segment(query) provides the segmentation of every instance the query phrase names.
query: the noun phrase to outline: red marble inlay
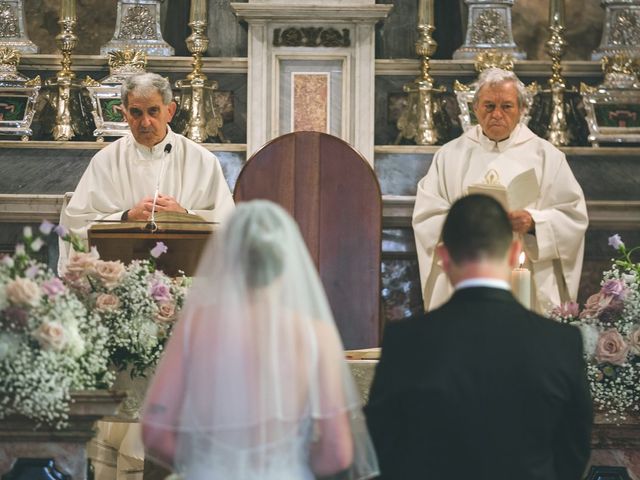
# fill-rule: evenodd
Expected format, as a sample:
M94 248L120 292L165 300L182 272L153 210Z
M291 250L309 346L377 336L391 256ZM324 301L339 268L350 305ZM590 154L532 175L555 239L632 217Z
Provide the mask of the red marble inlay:
M292 131L316 131L329 133L329 112L328 108L329 96L329 73L292 73Z

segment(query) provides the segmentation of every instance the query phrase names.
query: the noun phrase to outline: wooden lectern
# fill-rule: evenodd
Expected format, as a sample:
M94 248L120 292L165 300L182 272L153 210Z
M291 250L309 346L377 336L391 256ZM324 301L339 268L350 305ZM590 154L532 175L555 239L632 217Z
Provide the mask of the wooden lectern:
M156 261L157 268L161 270L170 276L177 276L182 272L189 277L195 275L200 256L206 243L212 235L215 226L214 222L208 222L196 215L171 212L157 212L155 220L158 230L152 231L149 222L113 222L97 223L91 226L88 231L88 241L90 247L96 247L102 260L119 260L126 264L135 259L150 259L150 251L158 242L162 242L168 247L168 251L160 256Z

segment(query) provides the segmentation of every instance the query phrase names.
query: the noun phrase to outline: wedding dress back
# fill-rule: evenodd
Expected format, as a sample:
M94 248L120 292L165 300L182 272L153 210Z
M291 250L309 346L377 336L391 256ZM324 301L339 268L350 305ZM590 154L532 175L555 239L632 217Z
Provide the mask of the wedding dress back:
M167 346L148 396L142 423L155 431L166 432L172 454L172 466L189 480L214 479L310 480L315 477L311 467L313 447L323 436L322 425L331 424L332 419L348 418L351 478L369 478L377 473L376 459L362 416L360 399L343 356L342 345L317 274L295 223L283 209L268 201L253 201L239 206L229 222L224 234L206 249L182 315ZM159 457L153 448L148 448L148 455Z

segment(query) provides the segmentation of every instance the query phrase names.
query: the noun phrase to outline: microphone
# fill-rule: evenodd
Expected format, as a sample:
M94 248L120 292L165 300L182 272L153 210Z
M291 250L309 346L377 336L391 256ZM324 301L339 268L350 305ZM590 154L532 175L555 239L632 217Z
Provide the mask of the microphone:
M164 148L164 154L162 161L161 167L157 179L156 186L153 200L149 226L151 232L155 232L158 228L155 219L155 213L156 205L159 193L160 182L162 178L164 171L166 156L171 153L172 148L172 144L167 143Z

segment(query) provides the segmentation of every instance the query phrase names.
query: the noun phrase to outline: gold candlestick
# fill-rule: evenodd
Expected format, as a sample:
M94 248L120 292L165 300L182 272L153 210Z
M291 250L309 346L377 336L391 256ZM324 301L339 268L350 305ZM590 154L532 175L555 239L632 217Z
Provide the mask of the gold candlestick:
M54 95L56 116L52 132L54 140L59 140L66 141L70 140L76 135L71 120L71 104L72 91L74 84L75 74L71 69L71 53L75 49L77 42L77 37L74 33L74 28L76 24L75 15L75 0L63 0L62 4L60 21L58 22L61 27L61 32L55 37L58 48L61 50L62 56L61 63L62 69L57 73L55 81L48 82L50 86L57 87L57 95Z
M418 24L418 39L415 45L417 55L421 58L420 75L411 83L404 85L403 89L408 95L408 102L406 108L398 120L397 125L399 132L396 142L397 144L402 138L413 139L419 145L432 145L438 142L439 137L434 120L434 115L440 108L433 94L445 92L443 88L436 88L433 79L430 74L430 58L435 52L437 48L437 42L430 36L435 29L432 24ZM424 1L420 0L419 10L424 6ZM432 4L431 0L426 0L431 8Z
M76 0L61 0L61 4L60 19L63 20L76 20Z
M419 0L418 7L418 25L435 25L434 18L434 7L433 0Z
M549 21L551 26L555 24L555 25L563 27L565 26L565 13L564 0L550 0L549 9Z
M571 92L575 92L575 89L567 89L562 73L561 58L564 54L567 47L567 43L563 37L564 28L564 5L563 0L551 0L550 5L550 11L549 26L551 34L549 39L546 43L546 49L552 60L552 75L549 81L549 89L544 92L551 95L552 108L550 121L547 133L547 139L554 145L558 147L570 144L571 136L568 127L565 111L565 105L566 93Z
M202 71L202 56L208 49L208 39L206 35L207 25L207 15L206 2L202 0L192 0L189 25L193 32L186 40L187 46L193 57L192 70L185 79L177 82L176 86L181 89L180 113L177 124L182 124L181 118L187 117L181 132L192 140L200 143L204 142L210 137L222 137L221 127L223 123L221 114L217 111L214 101L214 93L218 86L217 81L210 81Z
M190 22L203 21L207 22L207 4L206 0L191 0L190 13Z

